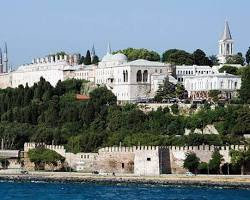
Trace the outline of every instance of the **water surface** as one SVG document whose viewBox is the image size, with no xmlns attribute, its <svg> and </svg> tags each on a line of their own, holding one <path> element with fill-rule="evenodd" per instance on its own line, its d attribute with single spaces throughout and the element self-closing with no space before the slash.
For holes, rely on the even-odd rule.
<svg viewBox="0 0 250 200">
<path fill-rule="evenodd" d="M 69 183 L 56 183 L 34 182 L 0 182 L 0 199 L 3 200 L 94 200 L 92 199 L 101 200 L 147 200 L 145 199 L 154 200 L 250 200 L 250 190 L 229 189 L 202 187 L 172 186 L 146 185 L 137 185 L 133 184 L 129 185 L 119 184 L 112 185 L 104 184 L 91 184 Z"/>
</svg>

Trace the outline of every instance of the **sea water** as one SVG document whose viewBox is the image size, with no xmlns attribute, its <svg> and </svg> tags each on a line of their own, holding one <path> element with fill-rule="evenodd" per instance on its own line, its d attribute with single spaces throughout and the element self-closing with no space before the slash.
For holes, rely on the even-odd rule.
<svg viewBox="0 0 250 200">
<path fill-rule="evenodd" d="M 57 183 L 35 182 L 4 182 L 0 182 L 0 200 L 94 200 L 92 199 L 101 200 L 172 200 L 250 200 L 250 190 L 242 189 L 229 189 L 206 187 L 169 186 L 132 184 L 128 185 L 120 184 L 110 184 L 66 183 Z"/>
</svg>

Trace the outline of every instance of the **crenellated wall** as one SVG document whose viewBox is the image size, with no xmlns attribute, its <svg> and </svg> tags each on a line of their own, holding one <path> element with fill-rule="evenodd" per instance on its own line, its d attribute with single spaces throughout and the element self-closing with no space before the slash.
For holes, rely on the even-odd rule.
<svg viewBox="0 0 250 200">
<path fill-rule="evenodd" d="M 240 150 L 247 149 L 247 147 L 238 145 L 230 146 L 210 146 L 206 145 L 196 146 L 142 146 L 124 147 L 120 146 L 114 147 L 107 147 L 99 149 L 98 153 L 81 153 L 75 154 L 68 152 L 66 152 L 63 146 L 55 145 L 50 145 L 30 143 L 25 143 L 23 151 L 28 152 L 28 150 L 36 148 L 40 146 L 53 150 L 65 157 L 68 165 L 72 168 L 82 172 L 90 172 L 97 171 L 101 173 L 113 173 L 132 174 L 146 176 L 157 176 L 161 174 L 168 174 L 172 173 L 177 174 L 184 173 L 187 171 L 182 167 L 187 153 L 194 152 L 199 157 L 201 162 L 209 162 L 214 151 L 218 149 L 223 158 L 225 163 L 230 163 L 230 156 L 229 154 L 230 150 Z"/>
<path fill-rule="evenodd" d="M 37 147 L 42 147 L 48 149 L 53 150 L 64 157 L 65 157 L 66 153 L 66 149 L 65 151 L 64 146 L 60 145 L 47 145 L 44 143 L 25 143 L 24 146 L 24 152 L 28 152 L 30 149 L 39 148 Z"/>
</svg>

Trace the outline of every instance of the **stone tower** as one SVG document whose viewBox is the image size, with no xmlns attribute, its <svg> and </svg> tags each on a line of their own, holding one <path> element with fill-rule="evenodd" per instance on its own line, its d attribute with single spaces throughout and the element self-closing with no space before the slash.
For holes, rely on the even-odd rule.
<svg viewBox="0 0 250 200">
<path fill-rule="evenodd" d="M 3 57 L 3 73 L 7 73 L 8 71 L 8 56 L 7 43 L 5 42 L 4 52 Z"/>
<path fill-rule="evenodd" d="M 233 41 L 229 26 L 228 22 L 226 20 L 225 24 L 224 31 L 222 35 L 220 40 L 219 41 L 219 52 L 218 57 L 219 63 L 223 64 L 227 62 L 226 61 L 227 56 L 229 56 L 233 55 L 234 41 Z"/>
</svg>

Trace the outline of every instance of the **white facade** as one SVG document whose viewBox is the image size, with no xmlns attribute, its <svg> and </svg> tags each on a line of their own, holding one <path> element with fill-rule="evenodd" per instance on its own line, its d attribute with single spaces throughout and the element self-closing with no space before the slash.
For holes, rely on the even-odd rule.
<svg viewBox="0 0 250 200">
<path fill-rule="evenodd" d="M 120 53 L 114 55 L 107 53 L 99 63 L 96 69 L 95 83 L 101 85 L 106 85 L 117 97 L 118 101 L 136 101 L 142 98 L 147 98 L 154 97 L 155 92 L 152 87 L 151 80 L 153 74 L 158 73 L 165 76 L 169 74 L 171 70 L 170 65 L 165 64 L 160 62 L 155 62 L 144 60 L 137 60 L 128 62 L 126 56 Z"/>
<path fill-rule="evenodd" d="M 233 75 L 225 73 L 215 73 L 217 74 L 203 75 L 197 75 L 193 77 L 186 78 L 184 84 L 185 89 L 188 91 L 189 96 L 193 99 L 207 99 L 208 97 L 208 92 L 212 90 L 218 90 L 222 92 L 225 98 L 229 98 L 230 99 L 235 95 L 236 91 L 240 89 L 241 85 L 241 78 L 238 76 Z"/>
<path fill-rule="evenodd" d="M 176 73 L 177 81 L 181 83 L 184 83 L 186 78 L 193 77 L 197 75 L 206 75 L 213 74 L 216 72 L 209 66 L 203 66 L 191 65 L 193 66 L 185 65 L 179 65 L 181 66 L 176 66 Z"/>
<path fill-rule="evenodd" d="M 86 66 L 82 65 L 78 65 L 76 56 L 52 56 L 33 60 L 31 64 L 19 66 L 15 71 L 5 74 L 0 75 L 0 88 L 13 87 L 17 87 L 20 85 L 27 85 L 32 86 L 39 81 L 41 76 L 53 86 L 55 86 L 59 80 L 63 81 L 69 78 L 84 79 L 92 82 L 98 85 L 106 85 L 117 97 L 118 101 L 136 101 L 142 98 L 153 98 L 158 87 L 157 84 L 161 84 L 163 77 L 167 76 L 171 71 L 170 65 L 159 62 L 155 62 L 144 60 L 136 60 L 128 63 L 127 57 L 120 53 L 112 55 L 109 51 L 97 65 L 90 65 Z"/>
</svg>

